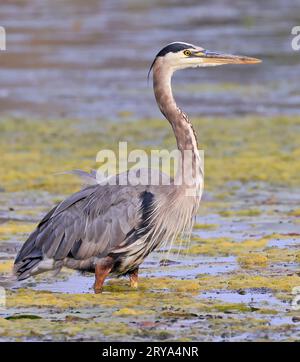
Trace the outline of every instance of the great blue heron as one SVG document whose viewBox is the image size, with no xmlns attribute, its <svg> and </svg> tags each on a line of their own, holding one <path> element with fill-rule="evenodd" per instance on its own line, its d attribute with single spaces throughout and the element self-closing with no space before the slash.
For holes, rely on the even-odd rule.
<svg viewBox="0 0 300 362">
<path fill-rule="evenodd" d="M 176 237 L 185 230 L 191 230 L 200 200 L 200 193 L 195 192 L 202 187 L 203 177 L 200 168 L 200 158 L 197 146 L 197 139 L 192 126 L 186 115 L 177 106 L 173 97 L 171 86 L 171 77 L 176 70 L 193 67 L 215 66 L 225 64 L 252 64 L 260 62 L 258 59 L 212 52 L 191 44 L 176 41 L 166 46 L 157 54 L 150 68 L 153 72 L 153 84 L 156 101 L 162 113 L 172 126 L 178 149 L 182 155 L 186 149 L 192 152 L 191 168 L 196 178 L 192 186 L 185 183 L 178 185 L 173 182 L 169 185 L 91 185 L 72 195 L 57 205 L 43 218 L 24 244 L 15 260 L 14 271 L 20 281 L 34 275 L 49 270 L 59 270 L 64 266 L 78 270 L 95 272 L 94 292 L 98 293 L 102 291 L 104 280 L 110 272 L 119 276 L 129 274 L 131 287 L 137 287 L 139 266 L 150 252 Z M 187 189 L 192 189 L 193 193 L 187 194 Z"/>
</svg>

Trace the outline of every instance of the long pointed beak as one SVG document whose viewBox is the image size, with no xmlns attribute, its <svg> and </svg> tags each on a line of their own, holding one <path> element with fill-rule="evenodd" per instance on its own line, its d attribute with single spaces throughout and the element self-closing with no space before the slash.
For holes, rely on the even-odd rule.
<svg viewBox="0 0 300 362">
<path fill-rule="evenodd" d="M 203 60 L 203 62 L 208 64 L 210 63 L 217 64 L 215 63 L 224 64 L 254 64 L 262 62 L 260 59 L 244 56 L 221 53 L 205 50 L 203 51 L 193 53 L 194 58 L 195 57 L 201 57 Z"/>
</svg>

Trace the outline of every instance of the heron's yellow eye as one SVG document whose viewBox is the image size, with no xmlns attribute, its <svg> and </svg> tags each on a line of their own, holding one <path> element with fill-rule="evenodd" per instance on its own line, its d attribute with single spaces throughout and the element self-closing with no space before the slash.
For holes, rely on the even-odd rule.
<svg viewBox="0 0 300 362">
<path fill-rule="evenodd" d="M 184 52 L 183 52 L 185 56 L 190 56 L 191 55 L 191 51 L 189 50 L 184 50 Z"/>
</svg>

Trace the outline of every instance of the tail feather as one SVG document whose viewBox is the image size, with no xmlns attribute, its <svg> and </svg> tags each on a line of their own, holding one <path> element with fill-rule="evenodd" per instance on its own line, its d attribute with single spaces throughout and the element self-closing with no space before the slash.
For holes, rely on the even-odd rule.
<svg viewBox="0 0 300 362">
<path fill-rule="evenodd" d="M 32 276 L 47 271 L 54 270 L 58 270 L 64 265 L 64 258 L 66 258 L 76 243 L 80 241 L 85 227 L 85 219 L 80 219 L 85 216 L 75 204 L 92 196 L 96 187 L 89 186 L 83 190 L 72 195 L 50 210 L 40 222 L 37 227 L 29 236 L 20 250 L 15 260 L 13 271 L 18 280 L 23 280 Z M 95 180 L 95 171 L 87 176 L 90 180 Z M 83 175 L 81 171 L 76 171 L 73 173 Z"/>
<path fill-rule="evenodd" d="M 35 265 L 43 259 L 41 258 L 31 258 L 33 259 L 28 259 L 22 263 L 18 269 L 18 272 L 21 273 L 25 272 L 25 271 L 29 270 Z"/>
<path fill-rule="evenodd" d="M 15 265 L 19 264 L 21 261 L 26 259 L 37 253 L 39 251 L 36 249 L 35 242 L 36 238 L 38 234 L 38 230 L 37 229 L 32 233 L 31 233 L 29 237 L 23 245 L 18 254 L 15 260 Z"/>
<path fill-rule="evenodd" d="M 33 270 L 43 259 L 42 251 L 35 246 L 35 242 L 37 233 L 36 229 L 29 237 L 19 252 L 16 258 L 14 265 L 14 273 L 17 277 L 18 280 L 23 280 L 31 276 Z"/>
<path fill-rule="evenodd" d="M 83 188 L 89 185 L 94 185 L 98 184 L 97 178 L 97 174 L 96 170 L 91 170 L 90 173 L 80 170 L 77 169 L 75 170 L 61 172 L 58 174 L 69 174 L 74 175 L 81 179 Z"/>
<path fill-rule="evenodd" d="M 42 257 L 36 257 L 34 258 L 28 258 L 25 260 L 17 264 L 15 264 L 14 268 L 14 272 L 17 277 L 18 280 L 23 280 L 28 278 L 32 275 L 34 274 L 33 271 L 34 268 L 42 261 Z"/>
</svg>

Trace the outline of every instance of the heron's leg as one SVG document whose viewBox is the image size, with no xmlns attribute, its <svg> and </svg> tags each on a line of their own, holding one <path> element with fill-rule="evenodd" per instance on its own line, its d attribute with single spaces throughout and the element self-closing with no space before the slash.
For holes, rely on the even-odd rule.
<svg viewBox="0 0 300 362">
<path fill-rule="evenodd" d="M 132 271 L 129 275 L 130 281 L 130 286 L 133 288 L 137 288 L 138 286 L 138 272 L 139 268 L 138 267 Z"/>
<path fill-rule="evenodd" d="M 101 293 L 103 288 L 103 284 L 106 278 L 112 269 L 113 267 L 113 259 L 110 257 L 106 257 L 98 263 L 96 263 L 95 270 L 95 277 L 94 290 L 95 294 Z"/>
</svg>

